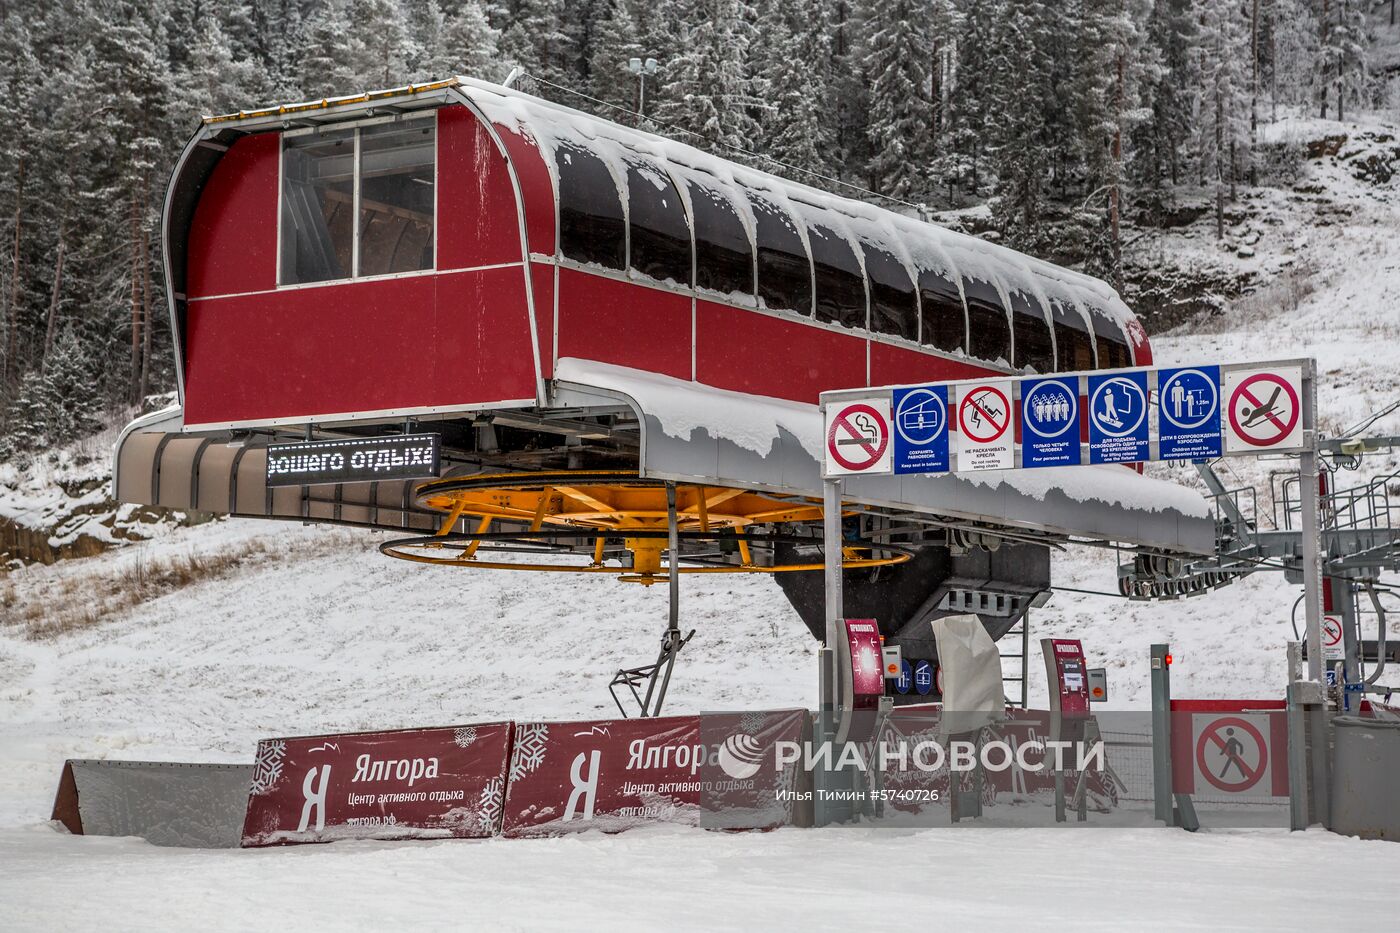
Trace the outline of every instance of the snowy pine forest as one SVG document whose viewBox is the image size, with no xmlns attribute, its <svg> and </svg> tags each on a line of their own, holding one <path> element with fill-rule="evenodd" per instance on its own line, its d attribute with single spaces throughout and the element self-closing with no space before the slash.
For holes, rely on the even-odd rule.
<svg viewBox="0 0 1400 933">
<path fill-rule="evenodd" d="M 498 82 L 518 68 L 517 86 L 543 97 L 667 135 L 808 183 L 935 217 L 1021 249 L 1101 275 L 1133 296 L 1135 253 L 1147 249 L 1145 233 L 1171 222 L 1184 198 L 1214 213 L 1215 237 L 1225 239 L 1227 212 L 1250 186 L 1286 176 L 1301 151 L 1266 141 L 1266 129 L 1284 115 L 1342 118 L 1358 111 L 1400 116 L 1400 70 L 1394 0 L 442 0 L 141 0 L 0 0 L 0 459 L 20 463 L 118 421 L 174 386 L 159 236 L 160 210 L 170 167 L 201 115 L 465 74 Z M 645 113 L 636 114 L 642 89 L 628 62 L 657 60 L 645 83 Z"/>
</svg>

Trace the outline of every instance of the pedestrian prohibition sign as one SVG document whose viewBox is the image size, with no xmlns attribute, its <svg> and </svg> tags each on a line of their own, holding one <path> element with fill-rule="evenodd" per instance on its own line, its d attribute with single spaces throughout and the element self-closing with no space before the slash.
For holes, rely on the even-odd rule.
<svg viewBox="0 0 1400 933">
<path fill-rule="evenodd" d="M 1226 452 L 1251 452 L 1297 450 L 1302 448 L 1301 390 L 1302 375 L 1299 367 L 1283 367 L 1276 370 L 1235 370 L 1227 372 L 1224 379 L 1224 393 L 1227 400 L 1226 415 Z"/>
<path fill-rule="evenodd" d="M 1236 794 L 1267 795 L 1272 793 L 1270 782 L 1263 780 L 1270 771 L 1269 747 L 1264 734 L 1268 727 L 1266 721 L 1263 729 L 1252 720 L 1257 717 L 1242 715 L 1194 717 L 1203 724 L 1198 732 L 1194 750 L 1197 775 L 1219 791 Z M 1198 781 L 1197 793 L 1202 792 Z"/>
<path fill-rule="evenodd" d="M 964 471 L 1011 469 L 1014 465 L 1013 433 L 1010 429 L 1012 413 L 1012 390 L 1010 381 L 982 383 L 961 388 L 958 401 L 959 458 L 958 469 Z"/>
<path fill-rule="evenodd" d="M 889 472 L 891 452 L 890 433 L 890 404 L 888 394 L 882 397 L 828 407 L 826 431 L 826 475 L 832 475 Z"/>
</svg>

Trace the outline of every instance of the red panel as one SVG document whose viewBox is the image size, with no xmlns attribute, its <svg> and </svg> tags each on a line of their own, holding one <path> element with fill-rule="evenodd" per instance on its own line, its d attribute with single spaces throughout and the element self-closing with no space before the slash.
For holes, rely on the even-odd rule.
<svg viewBox="0 0 1400 933">
<path fill-rule="evenodd" d="M 1147 335 L 1140 321 L 1136 318 L 1131 318 L 1126 327 L 1131 345 L 1134 366 L 1150 366 L 1154 360 Z"/>
<path fill-rule="evenodd" d="M 872 341 L 870 347 L 871 386 L 958 380 L 986 375 L 995 371 L 966 362 L 926 353 L 910 348 Z"/>
<path fill-rule="evenodd" d="M 535 140 L 505 125 L 494 124 L 504 144 L 519 181 L 526 214 L 530 252 L 551 256 L 556 254 L 555 219 L 555 200 L 553 183 L 542 154 Z"/>
<path fill-rule="evenodd" d="M 554 366 L 553 345 L 554 317 L 554 265 L 533 262 L 530 266 L 541 367 L 541 373 L 544 378 L 552 378 Z"/>
<path fill-rule="evenodd" d="M 802 323 L 701 300 L 696 303 L 696 381 L 719 388 L 816 404 L 820 391 L 865 385 L 865 340 Z"/>
<path fill-rule="evenodd" d="M 218 423 L 460 404 L 535 397 L 536 389 L 521 267 L 350 283 L 192 302 L 189 310 L 185 403 L 187 424 Z"/>
<path fill-rule="evenodd" d="M 188 240 L 187 293 L 193 297 L 272 289 L 276 284 L 277 219 L 280 133 L 264 133 L 238 139 L 216 166 L 200 194 Z"/>
<path fill-rule="evenodd" d="M 342 839 L 483 838 L 497 834 L 513 728 L 510 722 L 440 728 L 269 739 L 258 742 L 257 773 L 250 790 L 242 833 L 243 847 L 334 841 Z M 467 744 L 458 740 L 469 729 L 473 740 Z"/>
<path fill-rule="evenodd" d="M 561 267 L 559 271 L 559 358 L 571 357 L 604 362 L 685 379 L 691 378 L 691 304 L 690 297 Z"/>
<path fill-rule="evenodd" d="M 467 268 L 521 261 L 521 241 L 516 199 L 505 160 L 486 128 L 465 106 L 449 106 L 440 109 L 438 117 L 438 269 Z"/>
</svg>

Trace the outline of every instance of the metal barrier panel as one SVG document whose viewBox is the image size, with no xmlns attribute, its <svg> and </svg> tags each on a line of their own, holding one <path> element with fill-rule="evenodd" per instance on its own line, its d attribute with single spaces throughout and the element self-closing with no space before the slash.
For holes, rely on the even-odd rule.
<svg viewBox="0 0 1400 933">
<path fill-rule="evenodd" d="M 435 728 L 261 740 L 247 795 L 241 842 L 244 847 L 332 841 L 347 838 L 399 839 L 410 838 L 481 838 L 498 833 L 514 724 L 501 722 Z"/>
<path fill-rule="evenodd" d="M 52 817 L 76 834 L 142 837 L 154 845 L 211 848 L 238 846 L 252 765 L 86 760 L 69 760 L 64 764 Z"/>
</svg>

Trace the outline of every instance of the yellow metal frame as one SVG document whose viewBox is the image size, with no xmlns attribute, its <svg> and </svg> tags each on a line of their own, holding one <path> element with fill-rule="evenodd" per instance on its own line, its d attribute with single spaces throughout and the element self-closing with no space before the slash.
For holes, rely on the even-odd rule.
<svg viewBox="0 0 1400 933">
<path fill-rule="evenodd" d="M 419 485 L 414 494 L 420 507 L 444 513 L 445 519 L 432 537 L 470 542 L 457 555 L 443 557 L 408 551 L 402 548 L 446 549 L 449 543 L 418 539 L 400 544 L 389 542 L 380 550 L 392 557 L 418 563 L 478 568 L 618 575 L 621 580 L 649 585 L 665 578 L 664 560 L 669 522 L 665 484 L 625 471 L 556 472 L 487 474 L 434 480 Z M 750 526 L 772 524 L 814 524 L 822 522 L 822 503 L 812 498 L 705 485 L 676 483 L 677 532 L 717 535 L 727 531 L 743 535 Z M 476 560 L 478 548 L 493 522 L 503 520 L 527 525 L 533 533 L 546 527 L 608 533 L 608 537 L 620 537 L 633 558 L 631 567 L 604 564 L 605 537 L 599 537 L 587 565 L 520 563 Z M 763 566 L 755 564 L 748 540 L 740 536 L 735 542 L 740 557 L 737 565 L 679 567 L 679 573 L 777 573 L 821 570 L 822 562 Z M 850 569 L 876 567 L 906 562 L 911 555 L 894 551 L 877 557 L 871 547 L 843 547 L 843 567 Z M 475 531 L 453 532 L 459 522 L 475 519 Z"/>
</svg>

